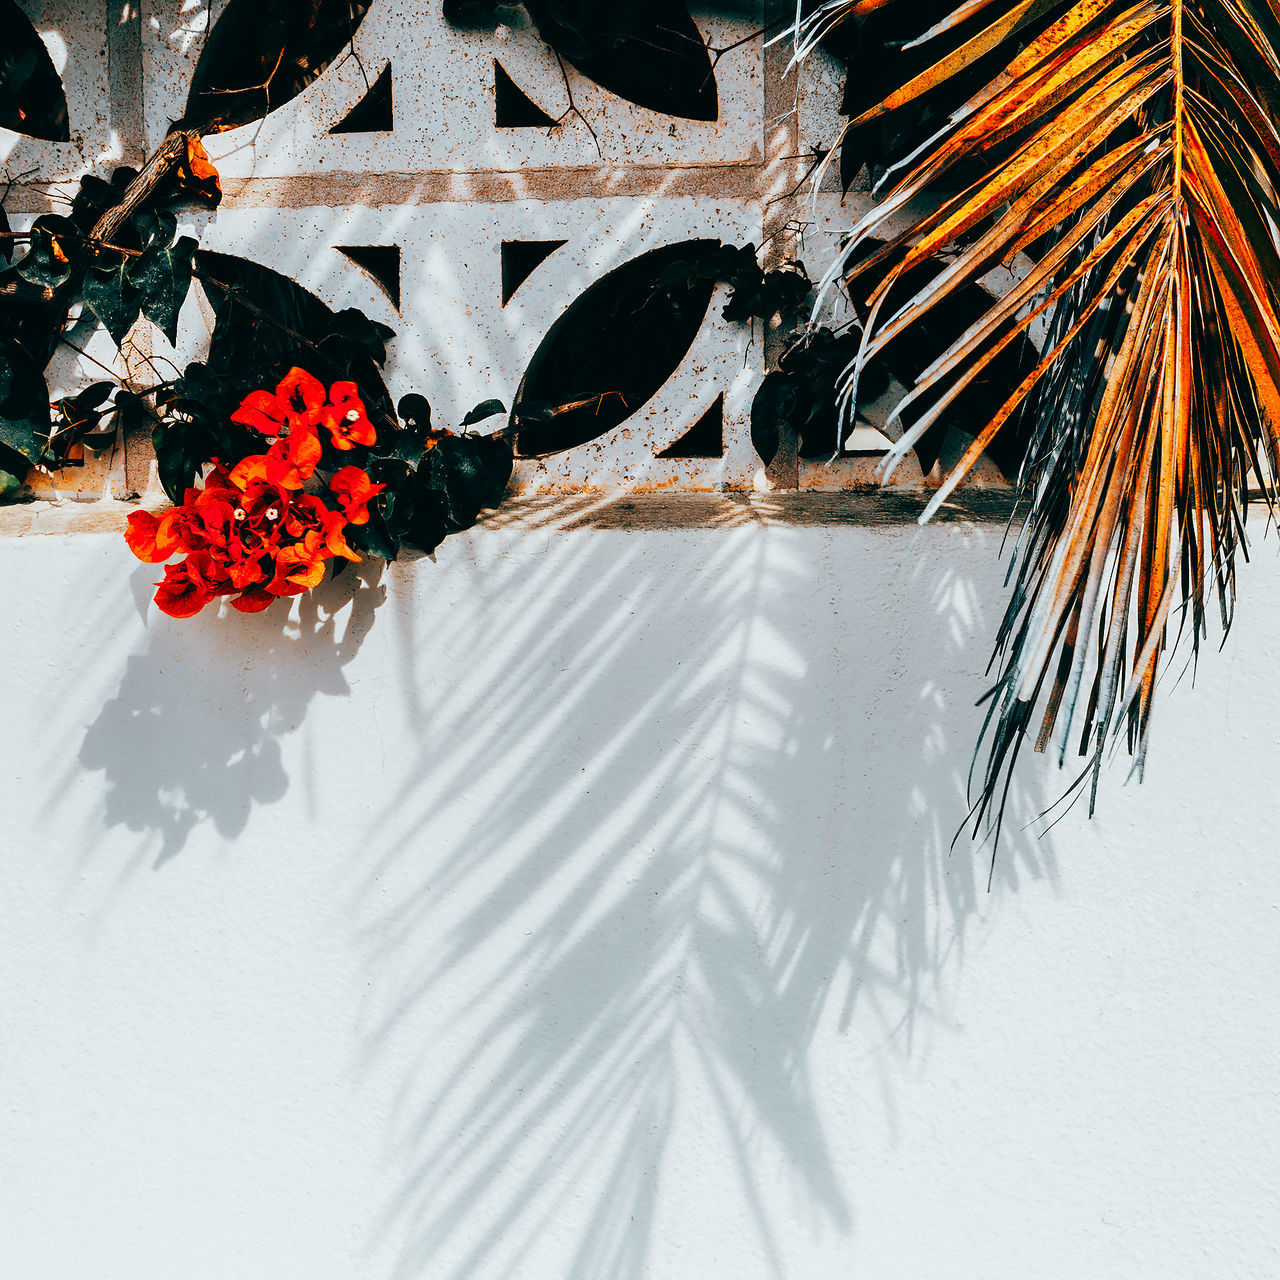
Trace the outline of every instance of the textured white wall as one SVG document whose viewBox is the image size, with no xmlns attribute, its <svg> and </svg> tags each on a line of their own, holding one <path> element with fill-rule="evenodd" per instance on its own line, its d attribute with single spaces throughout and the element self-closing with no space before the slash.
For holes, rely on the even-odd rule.
<svg viewBox="0 0 1280 1280">
<path fill-rule="evenodd" d="M 1273 543 L 1241 577 L 1242 616 L 1229 648 L 1167 696 L 1146 785 L 1125 787 L 1114 768 L 1093 825 L 1074 811 L 1046 839 L 1010 838 L 987 893 L 985 854 L 949 852 L 1001 590 L 994 530 L 810 528 L 571 532 L 490 526 L 363 586 L 353 604 L 308 611 L 283 631 L 276 615 L 171 622 L 144 607 L 154 574 L 108 535 L 0 541 L 5 726 L 0 867 L 0 1274 L 7 1280 L 488 1280 L 719 1280 L 1275 1277 L 1279 1273 L 1280 861 L 1277 854 L 1280 574 Z M 1060 776 L 1029 769 L 1014 805 L 1023 818 L 1053 798 Z"/>
</svg>

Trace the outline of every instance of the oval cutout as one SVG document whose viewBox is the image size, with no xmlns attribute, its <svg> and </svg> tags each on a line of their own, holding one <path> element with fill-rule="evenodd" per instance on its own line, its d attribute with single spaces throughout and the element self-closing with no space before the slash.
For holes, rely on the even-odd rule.
<svg viewBox="0 0 1280 1280">
<path fill-rule="evenodd" d="M 258 120 L 295 98 L 350 44 L 369 6 L 370 0 L 231 0 L 206 39 L 194 72 L 182 127 L 208 131 L 229 129 Z"/>
<path fill-rule="evenodd" d="M 70 140 L 67 102 L 63 85 L 46 47 L 29 19 L 13 0 L 0 0 L 0 27 L 6 38 L 0 53 L 0 126 L 29 137 L 62 142 Z"/>
<path fill-rule="evenodd" d="M 682 269 L 712 255 L 721 242 L 709 239 L 688 241 L 651 250 L 619 266 L 586 289 L 552 326 L 532 359 L 515 398 L 512 415 L 517 456 L 545 456 L 576 447 L 608 433 L 642 407 L 665 384 L 688 354 L 704 321 L 716 285 L 711 279 L 690 280 Z"/>
<path fill-rule="evenodd" d="M 544 40 L 575 68 L 607 90 L 639 106 L 673 116 L 714 123 L 719 118 L 718 93 L 714 67 L 709 50 L 686 5 L 678 0 L 613 0 L 606 5 L 594 0 L 526 0 L 525 6 Z"/>
</svg>

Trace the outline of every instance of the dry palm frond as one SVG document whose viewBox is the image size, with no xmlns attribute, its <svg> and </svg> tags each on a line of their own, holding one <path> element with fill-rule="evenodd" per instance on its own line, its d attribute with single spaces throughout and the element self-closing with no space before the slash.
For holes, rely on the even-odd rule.
<svg viewBox="0 0 1280 1280">
<path fill-rule="evenodd" d="M 892 185 L 854 230 L 841 270 L 854 293 L 869 298 L 865 338 L 844 390 L 855 400 L 860 370 L 953 292 L 1001 265 L 1015 266 L 1019 282 L 926 370 L 898 410 L 913 410 L 891 459 L 900 458 L 992 360 L 1038 321 L 1049 326 L 1039 363 L 992 418 L 929 505 L 928 518 L 1023 403 L 1034 409 L 1034 428 L 1019 484 L 1026 518 L 1017 544 L 1012 598 L 996 644 L 1001 668 L 984 734 L 988 752 L 974 818 L 998 823 L 1018 751 L 1032 732 L 1038 749 L 1078 747 L 1094 790 L 1106 743 L 1123 737 L 1141 769 L 1160 664 L 1181 635 L 1196 648 L 1206 633 L 1206 602 L 1216 594 L 1224 628 L 1232 620 L 1235 552 L 1242 550 L 1251 476 L 1273 502 L 1280 413 L 1280 201 L 1280 2 L 1276 0 L 967 0 L 913 41 L 940 49 L 937 60 L 851 124 L 852 129 L 939 91 L 998 49 L 1004 69 L 887 180 Z M 896 10 L 911 24 L 914 0 L 853 0 L 819 6 L 811 32 L 874 10 Z M 909 273 L 932 258 L 946 267 L 921 287 Z"/>
</svg>

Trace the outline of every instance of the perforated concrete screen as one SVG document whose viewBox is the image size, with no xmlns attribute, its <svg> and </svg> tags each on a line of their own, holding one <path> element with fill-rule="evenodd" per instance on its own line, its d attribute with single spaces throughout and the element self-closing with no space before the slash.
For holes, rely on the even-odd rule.
<svg viewBox="0 0 1280 1280">
<path fill-rule="evenodd" d="M 446 20 L 442 5 L 373 0 L 349 44 L 308 87 L 261 118 L 205 139 L 226 191 L 222 207 L 183 226 L 205 249 L 245 257 L 290 277 L 333 308 L 356 307 L 395 330 L 386 377 L 393 394 L 423 393 L 440 423 L 456 425 L 477 402 L 496 397 L 509 409 L 536 375 L 554 383 L 549 336 L 564 316 L 644 280 L 647 267 L 692 242 L 758 246 L 767 266 L 800 259 L 819 278 L 861 199 L 813 189 L 814 162 L 839 141 L 842 67 L 816 59 L 797 77 L 786 41 L 774 41 L 793 6 L 749 0 L 672 8 L 672 39 L 705 44 L 705 78 L 635 84 L 607 64 L 581 71 L 551 49 L 518 6 L 494 27 L 463 27 Z M 628 390 L 597 405 L 592 422 L 569 436 L 531 433 L 520 439 L 514 491 L 532 494 L 624 489 L 697 490 L 867 487 L 885 440 L 870 424 L 801 458 L 788 437 L 767 470 L 750 443 L 750 409 L 762 378 L 783 348 L 787 331 L 723 319 L 728 286 L 716 285 L 689 322 L 615 353 L 628 364 Z M 58 205 L 79 175 L 143 161 L 191 107 L 193 89 L 221 93 L 207 51 L 216 40 L 234 57 L 236 2 L 79 6 L 63 0 L 22 0 L 65 85 L 71 140 L 51 143 L 0 130 L 0 157 L 15 186 L 6 203 L 15 224 Z M 208 342 L 212 315 L 197 286 L 185 305 L 175 350 L 146 321 L 139 321 L 120 355 L 101 331 L 60 354 L 49 372 L 55 397 L 121 364 L 139 380 L 199 357 Z M 125 493 L 146 487 L 146 441 L 142 436 L 55 483 L 85 492 Z M 581 323 L 557 330 L 557 342 L 595 343 L 607 364 L 610 336 Z M 898 485 L 920 483 L 920 468 L 909 462 L 894 478 Z M 574 389 L 562 380 L 553 387 L 563 400 Z"/>
</svg>

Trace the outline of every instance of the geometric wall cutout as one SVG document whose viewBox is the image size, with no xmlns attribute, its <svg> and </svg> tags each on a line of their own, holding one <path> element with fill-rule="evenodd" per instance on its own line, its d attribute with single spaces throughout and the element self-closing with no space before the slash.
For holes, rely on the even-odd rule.
<svg viewBox="0 0 1280 1280">
<path fill-rule="evenodd" d="M 630 259 L 590 284 L 550 328 L 528 366 L 514 400 L 513 419 L 521 423 L 515 439 L 517 457 L 546 457 L 604 436 L 644 406 L 676 372 L 701 330 L 715 287 L 711 280 L 699 280 L 693 268 L 721 247 L 718 240 L 700 239 L 665 245 Z M 664 288 L 654 288 L 654 282 L 673 275 Z M 542 416 L 549 406 L 554 416 Z"/>
<path fill-rule="evenodd" d="M 342 253 L 372 277 L 392 303 L 396 310 L 400 311 L 401 289 L 401 250 L 399 246 L 334 246 Z"/>
<path fill-rule="evenodd" d="M 677 441 L 656 456 L 662 458 L 718 458 L 724 455 L 724 396 L 722 392 L 703 416 Z"/>
<path fill-rule="evenodd" d="M 327 69 L 331 62 L 349 48 L 372 0 L 227 0 L 202 41 L 199 57 L 191 76 L 183 125 L 204 133 L 258 121 L 291 101 Z"/>
<path fill-rule="evenodd" d="M 502 304 L 505 308 L 513 295 L 532 273 L 556 251 L 567 243 L 565 239 L 541 241 L 503 241 L 501 245 L 501 276 Z"/>
<path fill-rule="evenodd" d="M 493 62 L 495 82 L 495 126 L 499 128 L 521 128 L 530 127 L 553 128 L 559 123 L 539 107 L 519 88 L 499 62 L 495 58 Z"/>
<path fill-rule="evenodd" d="M 328 131 L 332 134 L 387 132 L 394 130 L 393 98 L 391 65 L 389 61 L 374 83 L 341 121 Z"/>
<path fill-rule="evenodd" d="M 892 448 L 892 440 L 875 426 L 859 423 L 854 428 L 844 443 L 842 451 L 847 454 L 859 455 L 883 454 Z"/>
<path fill-rule="evenodd" d="M 558 26 L 553 12 L 537 18 L 544 34 L 580 72 L 619 97 L 650 110 L 698 121 L 715 122 L 720 117 L 715 66 L 709 49 L 684 0 L 648 0 L 624 4 L 586 6 L 555 33 L 571 37 L 561 46 L 546 28 Z"/>
<path fill-rule="evenodd" d="M 45 45 L 24 13 L 10 0 L 0 0 L 0 29 L 6 34 L 6 43 L 0 63 L 0 126 L 31 137 L 55 141 L 68 141 L 70 137 L 67 103 L 62 82 Z"/>
</svg>

